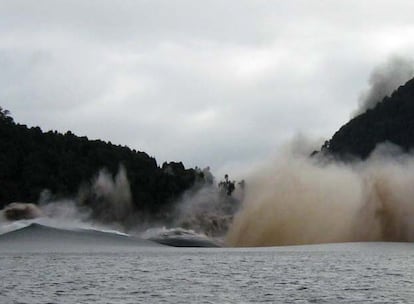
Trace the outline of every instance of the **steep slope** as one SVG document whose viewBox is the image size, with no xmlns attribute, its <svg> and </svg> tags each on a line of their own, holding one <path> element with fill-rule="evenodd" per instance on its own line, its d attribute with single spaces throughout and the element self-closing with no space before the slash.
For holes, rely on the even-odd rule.
<svg viewBox="0 0 414 304">
<path fill-rule="evenodd" d="M 392 93 L 390 97 L 386 97 L 373 108 L 352 119 L 335 133 L 331 140 L 327 141 L 322 148 L 322 151 L 336 156 L 342 159 L 353 158 L 366 159 L 379 143 L 389 142 L 399 146 L 406 152 L 414 148 L 414 79 L 412 79 Z"/>
</svg>

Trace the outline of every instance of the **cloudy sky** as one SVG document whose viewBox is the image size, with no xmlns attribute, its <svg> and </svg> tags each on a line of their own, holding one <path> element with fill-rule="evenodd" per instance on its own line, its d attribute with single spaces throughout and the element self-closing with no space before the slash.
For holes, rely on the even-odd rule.
<svg viewBox="0 0 414 304">
<path fill-rule="evenodd" d="M 414 1 L 362 0 L 324 1 L 309 0 L 295 1 L 238 0 L 186 1 L 159 0 L 108 1 L 102 0 L 40 1 L 0 0 L 0 106 L 11 111 L 15 121 L 47 130 L 68 131 L 145 151 L 159 161 L 182 160 L 186 166 L 211 166 L 214 170 L 237 163 L 248 164 L 273 153 L 298 133 L 314 138 L 329 138 L 350 116 L 358 106 L 358 98 L 367 87 L 370 72 L 393 56 L 412 56 L 414 49 Z"/>
</svg>

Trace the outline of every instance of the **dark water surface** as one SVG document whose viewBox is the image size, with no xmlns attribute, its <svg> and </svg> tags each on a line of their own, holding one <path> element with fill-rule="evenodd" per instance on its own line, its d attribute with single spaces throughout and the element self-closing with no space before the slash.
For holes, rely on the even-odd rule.
<svg viewBox="0 0 414 304">
<path fill-rule="evenodd" d="M 76 248 L 68 250 L 45 248 L 40 252 L 35 250 L 17 251 L 0 242 L 0 303 L 275 303 L 414 303 L 414 245 L 399 243 L 358 243 L 245 249 L 241 248 L 202 248 L 196 249 L 142 246 L 136 247 L 102 247 L 101 251 Z"/>
</svg>

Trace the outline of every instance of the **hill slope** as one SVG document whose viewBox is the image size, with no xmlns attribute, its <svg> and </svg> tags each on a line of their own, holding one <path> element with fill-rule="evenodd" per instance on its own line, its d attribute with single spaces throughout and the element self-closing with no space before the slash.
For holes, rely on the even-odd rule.
<svg viewBox="0 0 414 304">
<path fill-rule="evenodd" d="M 414 79 L 412 79 L 392 93 L 390 97 L 386 97 L 373 108 L 358 116 L 352 119 L 335 133 L 331 140 L 327 141 L 322 148 L 322 151 L 332 154 L 342 159 L 358 157 L 356 158 L 366 159 L 379 143 L 388 142 L 398 145 L 406 152 L 414 148 Z"/>
<path fill-rule="evenodd" d="M 37 202 L 40 192 L 46 188 L 59 197 L 75 197 L 82 183 L 87 186 L 100 170 L 106 168 L 108 176 L 115 177 L 121 165 L 126 169 L 127 177 L 130 185 L 131 199 L 134 209 L 155 213 L 175 199 L 194 184 L 198 173 L 192 169 L 185 169 L 182 163 L 165 163 L 161 168 L 157 165 L 156 160 L 145 153 L 136 151 L 124 146 L 118 146 L 98 140 L 89 140 L 85 137 L 79 137 L 69 132 L 62 134 L 50 131 L 45 133 L 38 127 L 30 128 L 24 125 L 16 124 L 6 111 L 0 109 L 0 208 L 13 201 Z"/>
</svg>

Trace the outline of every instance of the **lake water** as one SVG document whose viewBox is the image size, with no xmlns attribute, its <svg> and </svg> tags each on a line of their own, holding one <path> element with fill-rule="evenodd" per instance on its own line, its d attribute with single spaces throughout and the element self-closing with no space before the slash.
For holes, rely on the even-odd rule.
<svg viewBox="0 0 414 304">
<path fill-rule="evenodd" d="M 55 248 L 49 244 L 41 250 L 37 248 L 17 249 L 0 241 L 0 303 L 226 303 L 414 303 L 414 245 L 401 243 L 359 243 L 262 248 L 178 248 L 146 246 L 112 246 L 94 248 Z"/>
</svg>

